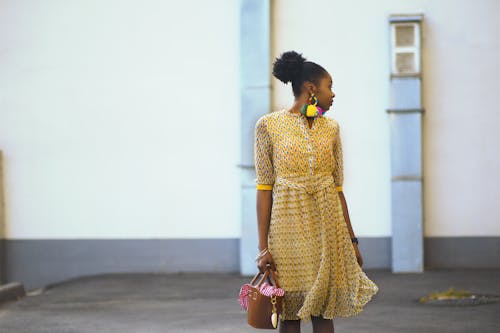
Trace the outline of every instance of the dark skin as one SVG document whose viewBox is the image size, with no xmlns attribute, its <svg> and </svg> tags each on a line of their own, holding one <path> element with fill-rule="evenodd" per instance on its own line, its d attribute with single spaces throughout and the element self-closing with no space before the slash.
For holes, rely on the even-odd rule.
<svg viewBox="0 0 500 333">
<path fill-rule="evenodd" d="M 311 93 L 314 93 L 318 100 L 317 105 L 326 111 L 332 106 L 335 95 L 332 89 L 332 79 L 330 74 L 326 73 L 323 77 L 318 80 L 317 84 L 309 81 L 304 82 L 301 88 L 301 94 L 295 97 L 295 101 L 293 107 L 288 111 L 300 113 L 300 109 L 308 100 Z M 260 251 L 268 247 L 268 235 L 272 206 L 272 190 L 257 190 L 257 212 L 259 243 L 258 247 Z M 333 319 L 325 319 L 320 316 L 312 316 L 313 333 L 319 333 L 334 332 Z M 267 266 L 274 270 L 279 278 L 279 273 L 277 269 L 271 253 L 267 252 L 257 263 L 258 268 L 260 272 L 264 272 Z M 279 333 L 300 332 L 300 320 L 286 320 L 280 322 Z M 350 220 L 346 200 L 342 191 L 338 191 L 339 197 L 343 211 L 344 218 L 351 237 L 355 237 Z M 363 260 L 356 243 L 353 244 L 354 249 L 358 263 L 362 268 Z M 315 118 L 307 119 L 310 129 L 314 125 Z"/>
</svg>

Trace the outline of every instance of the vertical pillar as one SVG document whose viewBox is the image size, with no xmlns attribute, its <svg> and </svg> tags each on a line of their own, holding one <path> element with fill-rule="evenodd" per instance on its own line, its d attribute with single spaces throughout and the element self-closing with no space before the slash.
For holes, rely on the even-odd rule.
<svg viewBox="0 0 500 333">
<path fill-rule="evenodd" d="M 392 272 L 423 272 L 423 226 L 422 169 L 422 115 L 423 111 L 421 103 L 421 24 L 423 19 L 423 15 L 392 15 L 389 19 L 391 51 L 390 100 L 388 114 L 390 123 L 391 151 L 391 198 L 392 240 Z"/>
<path fill-rule="evenodd" d="M 255 124 L 259 117 L 270 111 L 270 5 L 269 0 L 241 0 L 240 62 L 241 70 L 241 161 L 240 165 L 242 190 L 242 205 L 240 251 L 240 272 L 244 275 L 253 275 L 258 271 L 254 259 L 258 249 L 258 235 L 256 211 L 256 200 L 254 154 L 253 145 Z"/>
</svg>

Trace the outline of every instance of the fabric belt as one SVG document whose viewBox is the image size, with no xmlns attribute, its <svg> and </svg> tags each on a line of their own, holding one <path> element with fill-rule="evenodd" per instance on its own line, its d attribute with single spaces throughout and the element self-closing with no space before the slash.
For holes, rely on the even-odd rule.
<svg viewBox="0 0 500 333">
<path fill-rule="evenodd" d="M 318 191 L 334 183 L 334 179 L 333 175 L 327 175 L 320 178 L 308 180 L 307 177 L 303 177 L 302 181 L 300 183 L 288 178 L 279 176 L 276 179 L 275 184 L 278 184 L 293 188 L 304 191 L 309 194 L 313 194 Z"/>
</svg>

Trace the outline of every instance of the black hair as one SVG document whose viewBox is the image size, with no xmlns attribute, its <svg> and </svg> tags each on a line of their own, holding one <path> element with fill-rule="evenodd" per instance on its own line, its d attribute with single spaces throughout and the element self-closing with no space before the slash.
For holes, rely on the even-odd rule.
<svg viewBox="0 0 500 333">
<path fill-rule="evenodd" d="M 281 81 L 286 84 L 291 81 L 292 85 L 292 89 L 295 97 L 299 96 L 300 94 L 301 87 L 304 81 L 309 81 L 318 84 L 320 79 L 328 72 L 323 67 L 313 62 L 308 61 L 300 54 L 294 51 L 288 51 L 281 54 L 280 58 L 276 58 L 273 64 L 273 70 L 272 74 Z"/>
</svg>

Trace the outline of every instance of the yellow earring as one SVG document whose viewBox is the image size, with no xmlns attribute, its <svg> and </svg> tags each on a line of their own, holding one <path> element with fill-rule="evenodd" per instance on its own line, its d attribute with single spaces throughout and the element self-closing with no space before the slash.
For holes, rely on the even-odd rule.
<svg viewBox="0 0 500 333">
<path fill-rule="evenodd" d="M 318 101 L 314 93 L 311 93 L 307 104 L 304 104 L 302 108 L 301 109 L 301 113 L 305 115 L 307 117 L 315 117 L 323 115 L 324 112 L 323 109 L 318 106 L 317 105 Z"/>
</svg>

